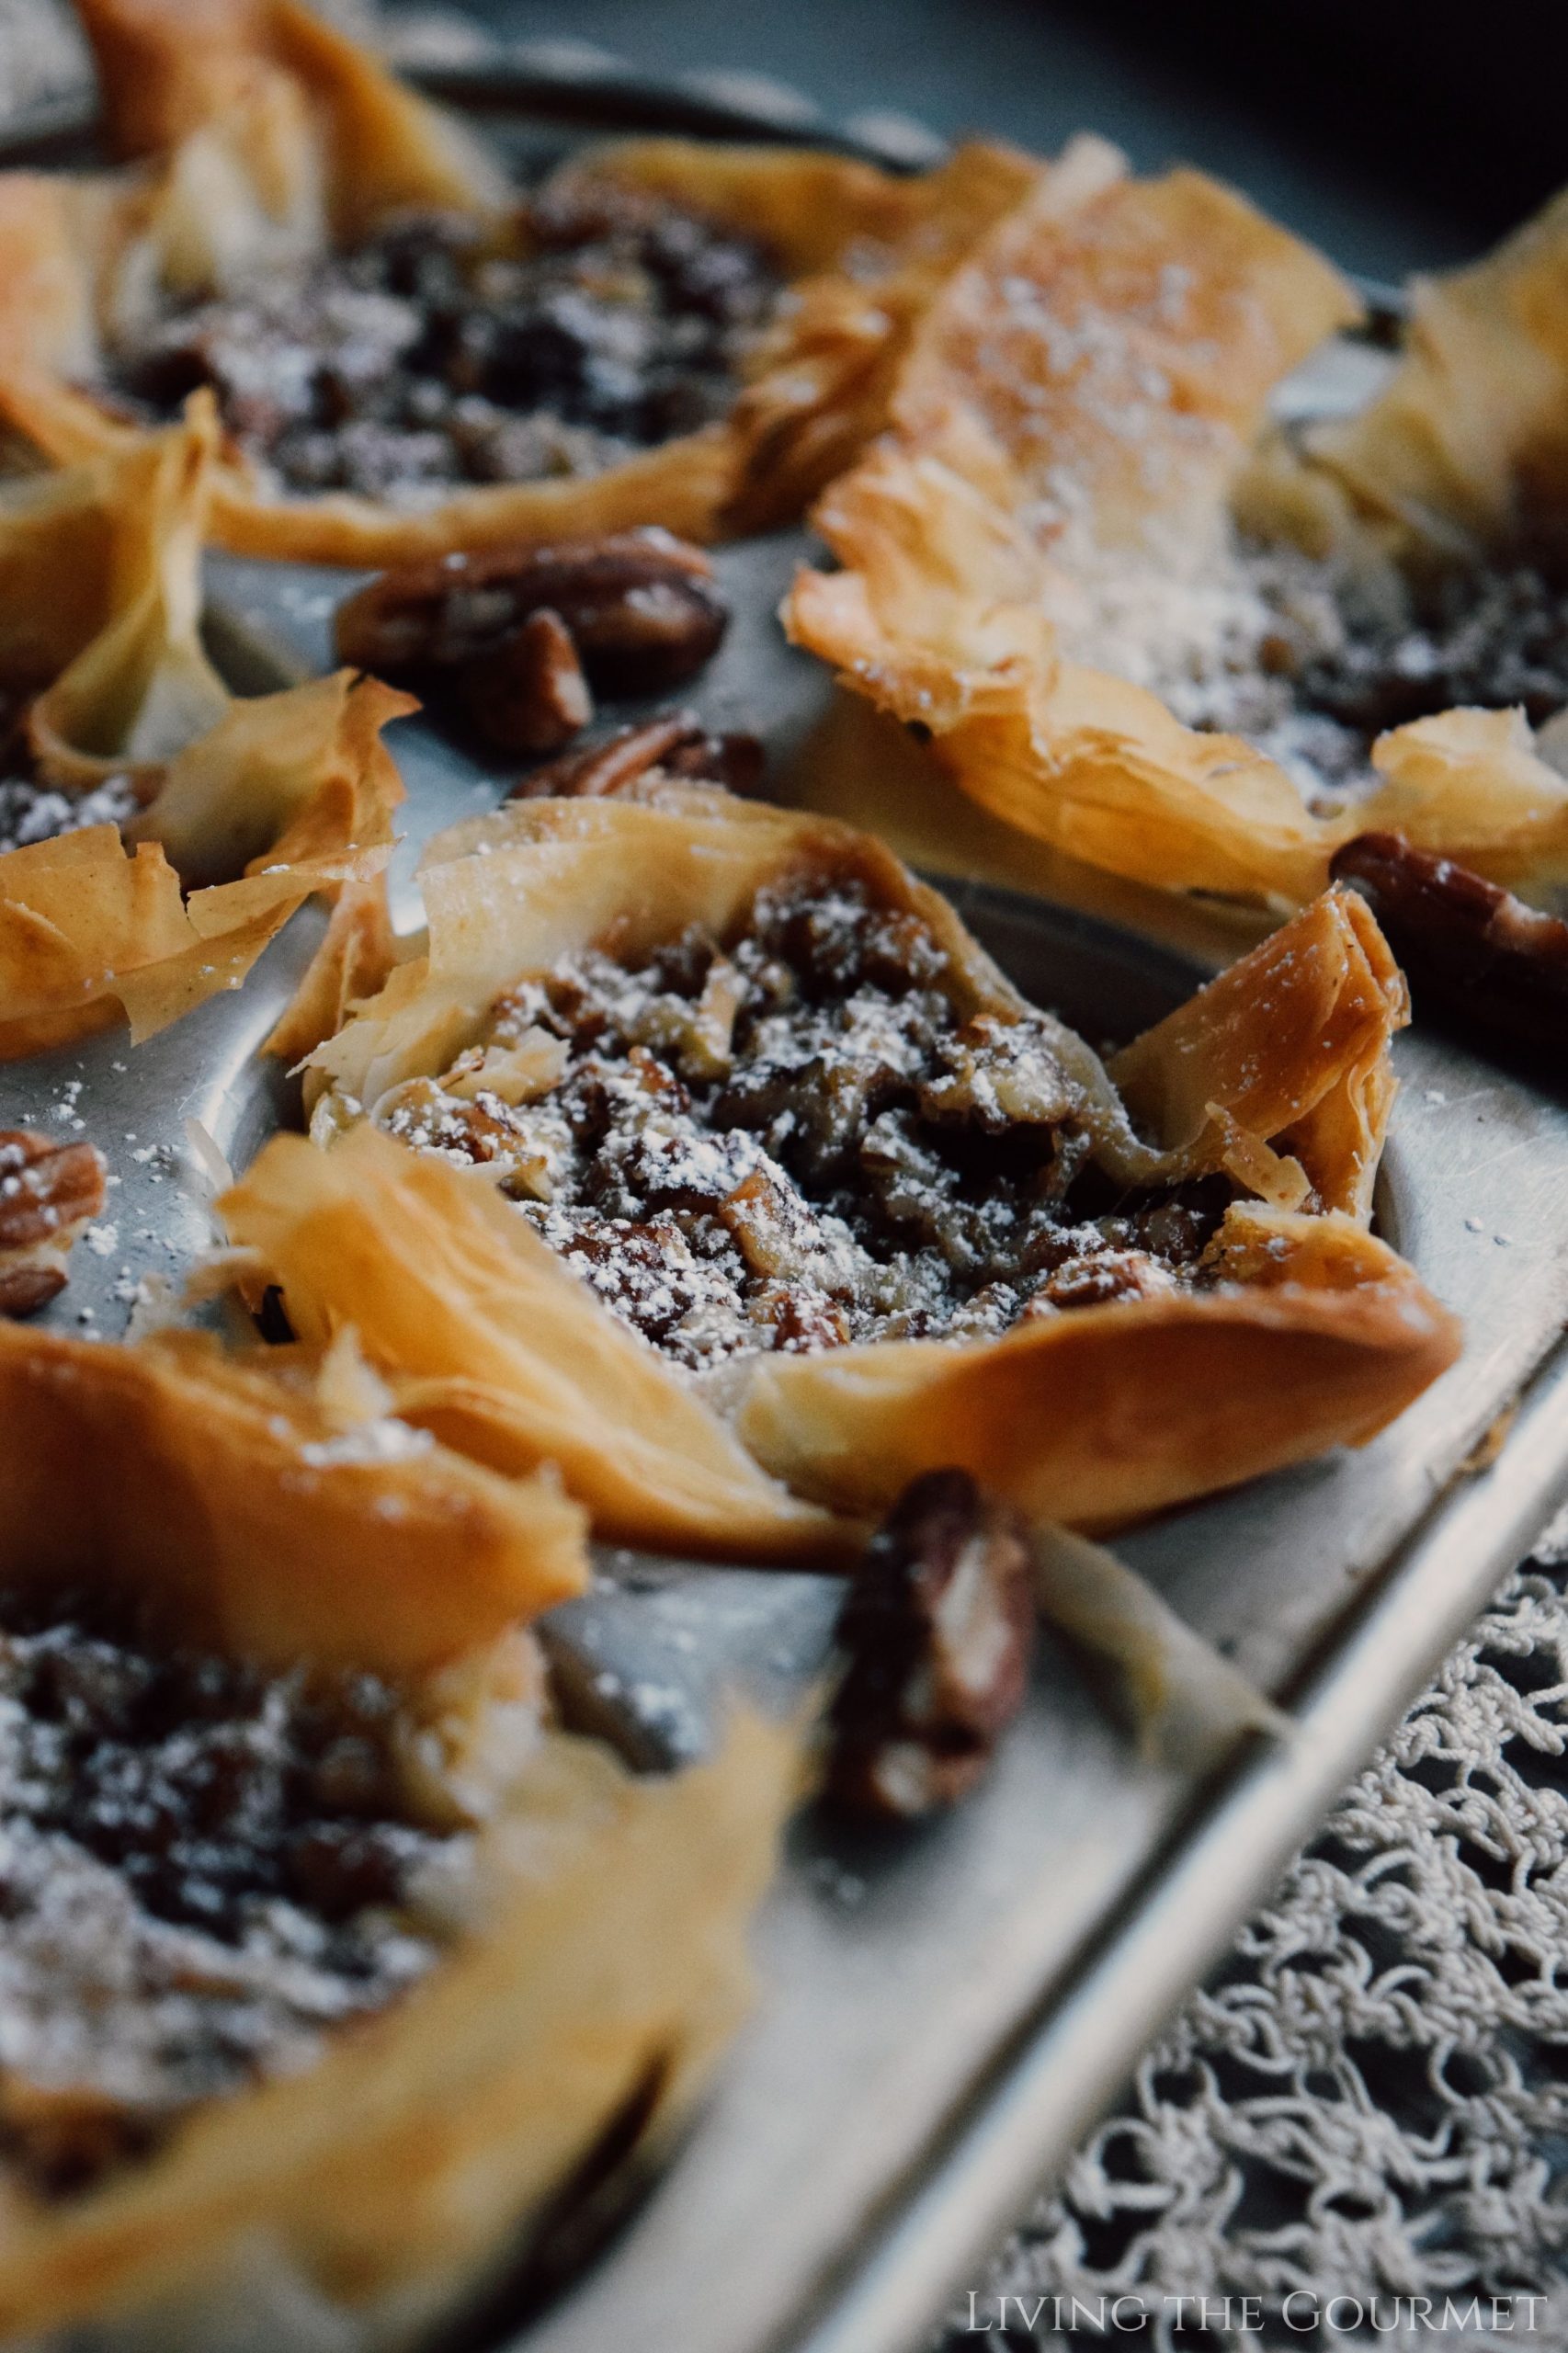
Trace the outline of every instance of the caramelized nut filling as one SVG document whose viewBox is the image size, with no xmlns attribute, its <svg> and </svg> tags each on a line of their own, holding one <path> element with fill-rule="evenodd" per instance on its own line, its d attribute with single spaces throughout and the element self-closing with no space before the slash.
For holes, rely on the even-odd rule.
<svg viewBox="0 0 1568 2353">
<path fill-rule="evenodd" d="M 734 401 L 743 359 L 780 291 L 780 278 L 760 246 L 660 199 L 606 183 L 588 190 L 546 191 L 521 210 L 504 252 L 462 215 L 406 215 L 357 249 L 294 267 L 270 267 L 264 281 L 166 315 L 110 355 L 109 388 L 160 416 L 172 416 L 198 385 L 213 386 L 227 430 L 278 488 L 302 494 L 344 490 L 417 504 L 458 485 L 596 474 L 630 455 L 721 418 Z"/>
<path fill-rule="evenodd" d="M 300 2071 L 331 2029 L 384 2007 L 433 1965 L 442 1932 L 426 1904 L 441 1865 L 460 1865 L 465 1841 L 415 1820 L 398 1770 L 398 1695 L 370 1677 L 273 1677 L 222 1658 L 151 1650 L 95 1610 L 0 1597 L 0 2149 L 17 2177 L 38 2195 L 62 2197 L 92 2186 L 115 2165 L 155 2147 L 191 2108 L 258 2078 Z"/>
<path fill-rule="evenodd" d="M 1043 1016 L 964 1017 L 952 995 L 947 951 L 919 915 L 875 905 L 858 878 L 839 878 L 760 892 L 737 937 L 726 944 L 693 931 L 634 971 L 591 952 L 520 984 L 497 1002 L 483 1037 L 441 1079 L 403 1082 L 373 1107 L 378 1122 L 415 1147 L 497 1165 L 505 1191 L 616 1313 L 683 1365 L 697 1370 L 752 1349 L 811 1350 L 859 1340 L 995 1335 L 1029 1314 L 1152 1292 L 1199 1279 L 1197 1262 L 1232 1194 L 1227 1180 L 1153 1199 L 1116 1201 L 1092 1168 L 1083 1106 Z"/>
<path fill-rule="evenodd" d="M 1455 566 L 1421 582 L 1311 559 L 1291 551 L 1235 551 L 1219 579 L 1103 603 L 1079 651 L 1153 688 L 1187 725 L 1244 736 L 1286 769 L 1308 801 L 1354 792 L 1371 782 L 1370 745 L 1382 732 L 1457 707 L 1520 708 L 1538 728 L 1568 705 L 1568 588 L 1528 562 Z"/>
</svg>

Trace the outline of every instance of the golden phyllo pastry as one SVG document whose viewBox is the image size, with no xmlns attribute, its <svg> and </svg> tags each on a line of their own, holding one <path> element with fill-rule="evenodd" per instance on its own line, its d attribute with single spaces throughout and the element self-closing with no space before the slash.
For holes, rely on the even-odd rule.
<svg viewBox="0 0 1568 2353">
<path fill-rule="evenodd" d="M 324 1361 L 291 1348 L 233 1359 L 192 1335 L 123 1349 L 0 1327 L 0 1739 L 7 1759 L 0 1825 L 7 1897 L 0 1930 L 0 2325 L 8 2339 L 91 2322 L 103 2344 L 401 2347 L 517 2261 L 541 2208 L 611 2126 L 628 2147 L 665 2131 L 699 2084 L 746 1997 L 744 1926 L 770 1869 L 792 1771 L 781 1739 L 738 1722 L 715 1761 L 666 1780 L 632 1780 L 604 1748 L 550 1729 L 538 1654 L 524 1621 L 584 1584 L 583 1516 L 549 1479 L 503 1480 L 397 1419 L 349 1342 Z"/>
<path fill-rule="evenodd" d="M 415 707 L 406 697 L 347 672 L 287 691 L 240 701 L 231 695 L 200 647 L 200 552 L 216 443 L 210 403 L 203 396 L 186 423 L 54 475 L 26 478 L 0 496 L 0 701 L 7 739 L 0 761 L 0 1060 L 76 1040 L 125 1017 L 140 1040 L 220 991 L 238 986 L 263 949 L 304 900 L 320 892 L 347 902 L 327 955 L 340 962 L 350 911 L 374 909 L 403 786 L 379 736 L 387 721 Z"/>
<path fill-rule="evenodd" d="M 111 177 L 0 179 L 0 415 L 57 462 L 110 446 L 202 382 L 217 390 L 227 436 L 212 517 L 220 542 L 253 553 L 347 563 L 390 563 L 465 548 L 658 523 L 701 539 L 791 517 L 883 421 L 892 370 L 911 326 L 944 278 L 1043 168 L 1005 149 L 976 144 L 928 175 L 903 178 L 838 156 L 656 141 L 613 145 L 563 167 L 525 198 L 483 144 L 293 0 L 81 0 L 80 13 L 97 54 L 111 145 L 137 169 Z"/>
<path fill-rule="evenodd" d="M 958 1464 L 1039 1517 L 1102 1528 L 1375 1431 L 1452 1359 L 1457 1327 L 1367 1222 L 1392 1093 L 1387 1041 L 1406 1013 L 1403 987 L 1373 921 L 1355 896 L 1336 890 L 1110 1063 L 1013 989 L 946 904 L 869 836 L 652 773 L 629 799 L 527 801 L 452 829 L 425 857 L 428 940 L 309 1063 L 313 1137 L 274 1140 L 222 1203 L 232 1234 L 312 1345 L 351 1324 L 409 1419 L 502 1471 L 552 1459 L 607 1535 L 763 1559 L 837 1552 L 921 1470 Z"/>
<path fill-rule="evenodd" d="M 1101 184 L 1068 204 L 1047 184 L 1024 199 L 949 282 L 915 332 L 892 406 L 892 433 L 821 502 L 816 519 L 843 569 L 802 575 L 787 608 L 790 630 L 876 704 L 932 736 L 939 760 L 971 798 L 1034 840 L 1139 883 L 1289 908 L 1322 889 L 1335 848 L 1366 828 L 1394 827 L 1502 881 L 1546 885 L 1564 871 L 1568 786 L 1529 730 L 1568 704 L 1568 608 L 1562 584 L 1562 388 L 1568 319 L 1562 206 L 1473 270 L 1416 290 L 1408 346 L 1392 381 L 1351 423 L 1269 426 L 1270 394 L 1358 306 L 1327 264 L 1222 188 L 1190 172 L 1143 182 L 1106 161 Z"/>
</svg>

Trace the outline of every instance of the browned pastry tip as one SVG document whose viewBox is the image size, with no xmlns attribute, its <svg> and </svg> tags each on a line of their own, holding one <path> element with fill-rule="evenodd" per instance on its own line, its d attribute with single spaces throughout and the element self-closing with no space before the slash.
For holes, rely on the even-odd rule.
<svg viewBox="0 0 1568 2353">
<path fill-rule="evenodd" d="M 65 1258 L 80 1230 L 104 1210 L 106 1165 L 95 1147 L 80 1142 L 59 1145 L 27 1131 L 0 1131 L 0 1315 L 21 1318 L 37 1311 L 61 1291 L 66 1284 Z"/>
<path fill-rule="evenodd" d="M 1420 1010 L 1423 1000 L 1444 1006 L 1506 1044 L 1562 1052 L 1568 1031 L 1568 926 L 1449 858 L 1415 847 L 1398 833 L 1369 832 L 1341 846 L 1331 863 L 1334 879 L 1352 883 L 1367 897 L 1410 981 Z"/>
<path fill-rule="evenodd" d="M 507 796 L 511 800 L 607 798 L 624 793 L 655 770 L 671 777 L 718 785 L 744 797 L 756 791 L 766 766 L 763 747 L 757 738 L 742 733 L 710 733 L 693 712 L 678 711 L 619 729 L 604 742 L 544 764 L 521 779 Z"/>
<path fill-rule="evenodd" d="M 639 697 L 667 692 L 696 674 L 716 652 L 728 626 L 728 609 L 714 586 L 711 563 L 700 551 L 654 528 L 546 548 L 504 549 L 407 566 L 381 574 L 344 603 L 335 619 L 335 644 L 343 662 L 426 693 L 503 748 L 548 750 L 569 738 L 528 742 L 518 729 L 536 728 L 551 691 L 562 722 L 574 702 L 564 654 L 569 646 L 588 687 L 613 697 Z M 528 632 L 547 613 L 554 627 Z"/>
<path fill-rule="evenodd" d="M 925 1473 L 905 1488 L 869 1545 L 841 1614 L 836 1638 L 847 1663 L 833 1703 L 826 1790 L 834 1802 L 857 1814 L 913 1820 L 967 1795 L 983 1774 L 998 1739 L 1023 1702 L 1034 1638 L 1035 1610 L 1024 1522 L 1017 1513 L 985 1496 L 971 1475 L 956 1469 Z"/>
</svg>

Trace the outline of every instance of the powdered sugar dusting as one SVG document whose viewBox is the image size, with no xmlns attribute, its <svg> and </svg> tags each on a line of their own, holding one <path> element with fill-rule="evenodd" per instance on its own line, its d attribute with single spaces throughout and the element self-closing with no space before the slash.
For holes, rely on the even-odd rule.
<svg viewBox="0 0 1568 2353">
<path fill-rule="evenodd" d="M 1043 1016 L 962 1012 L 947 953 L 919 915 L 879 904 L 857 876 L 822 876 L 760 894 L 737 938 L 687 933 L 635 970 L 589 952 L 518 984 L 497 1003 L 483 1040 L 442 1078 L 403 1082 L 372 1108 L 376 1120 L 416 1148 L 492 1166 L 519 1210 L 617 1315 L 683 1365 L 697 1370 L 754 1349 L 811 1350 L 873 1338 L 994 1336 L 1019 1318 L 1198 1279 L 1197 1261 L 1229 1195 L 1199 1204 L 1091 1202 L 1085 1106 Z M 509 1069 L 508 1101 L 475 1079 L 492 1063 Z M 519 1069 L 539 1074 L 531 1093 L 517 1083 Z"/>
<path fill-rule="evenodd" d="M 24 776 L 0 779 L 0 853 L 36 844 L 91 826 L 108 824 L 121 826 L 137 814 L 141 799 L 130 777 L 113 776 L 85 794 L 53 790 Z"/>
<path fill-rule="evenodd" d="M 267 1677 L 226 1660 L 153 1652 L 53 1599 L 37 1610 L 13 1595 L 0 1604 L 0 2150 L 34 2192 L 65 2196 L 153 2145 L 192 2105 L 309 2063 L 332 2028 L 385 2006 L 434 1964 L 439 1938 L 418 1897 L 425 1876 L 450 1867 L 466 1842 L 419 1824 L 403 1799 L 398 1759 L 399 1704 L 390 1688 L 364 1677 L 309 1688 L 301 1677 Z"/>
</svg>

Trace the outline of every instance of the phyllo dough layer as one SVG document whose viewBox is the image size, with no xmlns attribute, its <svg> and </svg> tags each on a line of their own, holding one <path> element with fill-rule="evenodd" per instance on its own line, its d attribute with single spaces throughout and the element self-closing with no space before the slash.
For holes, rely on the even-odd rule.
<svg viewBox="0 0 1568 2353">
<path fill-rule="evenodd" d="M 1107 1527 L 1380 1428 L 1453 1358 L 1457 1327 L 1367 1222 L 1392 1089 L 1387 1041 L 1406 1013 L 1403 983 L 1364 905 L 1335 891 L 1109 1063 L 1011 987 L 947 906 L 867 835 L 653 776 L 636 800 L 526 801 L 453 829 L 426 853 L 428 944 L 310 1061 L 315 1143 L 277 1138 L 223 1202 L 231 1231 L 313 1344 L 350 1323 L 406 1415 L 500 1470 L 551 1458 L 607 1535 L 768 1559 L 835 1551 L 923 1468 L 957 1463 L 1051 1519 Z"/>
<path fill-rule="evenodd" d="M 62 472 L 16 484 L 0 501 L 0 688 L 9 739 L 0 761 L 0 1060 L 74 1040 L 125 1017 L 137 1041 L 243 979 L 261 951 L 304 900 L 319 892 L 355 904 L 379 891 L 403 785 L 379 737 L 386 722 L 415 707 L 406 697 L 347 671 L 289 691 L 236 700 L 200 647 L 200 555 L 216 451 L 210 404 L 199 399 L 187 422 Z"/>
<path fill-rule="evenodd" d="M 1157 889 L 1215 893 L 1283 910 L 1322 889 L 1335 847 L 1360 830 L 1393 828 L 1495 879 L 1540 892 L 1563 876 L 1568 786 L 1530 730 L 1568 704 L 1568 597 L 1562 579 L 1561 392 L 1568 322 L 1562 204 L 1471 271 L 1417 287 L 1406 350 L 1389 385 L 1352 422 L 1276 429 L 1265 418 L 1270 392 L 1357 305 L 1326 264 L 1226 190 L 1189 172 L 1142 182 L 1108 165 L 1100 186 L 1064 206 L 1047 185 L 1028 197 L 951 278 L 915 331 L 892 404 L 892 433 L 822 500 L 815 518 L 843 569 L 803 574 L 787 607 L 790 630 L 877 705 L 926 732 L 960 788 L 1015 828 L 1088 863 Z"/>
<path fill-rule="evenodd" d="M 528 1618 L 585 1583 L 584 1516 L 549 1478 L 502 1479 L 403 1421 L 349 1340 L 324 1358 L 289 1348 L 231 1356 L 190 1336 L 123 1348 L 0 1327 L 0 1688 L 5 1692 L 6 1906 L 0 1937 L 0 2325 L 9 2338 L 90 2322 L 96 2343 L 205 2348 L 244 2333 L 271 2346 L 403 2347 L 516 2262 L 547 2203 L 609 2132 L 622 2150 L 662 2141 L 703 2080 L 748 1998 L 744 1926 L 770 1871 L 795 1773 L 786 1742 L 739 1721 L 710 1763 L 664 1779 L 632 1779 L 603 1747 L 551 1730 Z"/>
<path fill-rule="evenodd" d="M 345 563 L 393 563 L 453 549 L 656 523 L 705 539 L 791 517 L 883 421 L 892 374 L 910 328 L 947 275 L 1044 167 L 1001 147 L 973 144 L 926 176 L 899 176 L 832 155 L 654 141 L 612 145 L 561 170 L 527 200 L 481 143 L 294 0 L 222 0 L 193 14 L 175 0 L 83 0 L 114 147 L 138 165 L 129 176 L 0 178 L 0 415 L 57 463 L 118 444 L 129 431 L 124 395 L 147 415 L 198 380 L 218 387 L 228 433 L 212 515 L 220 542 L 253 553 Z"/>
</svg>

